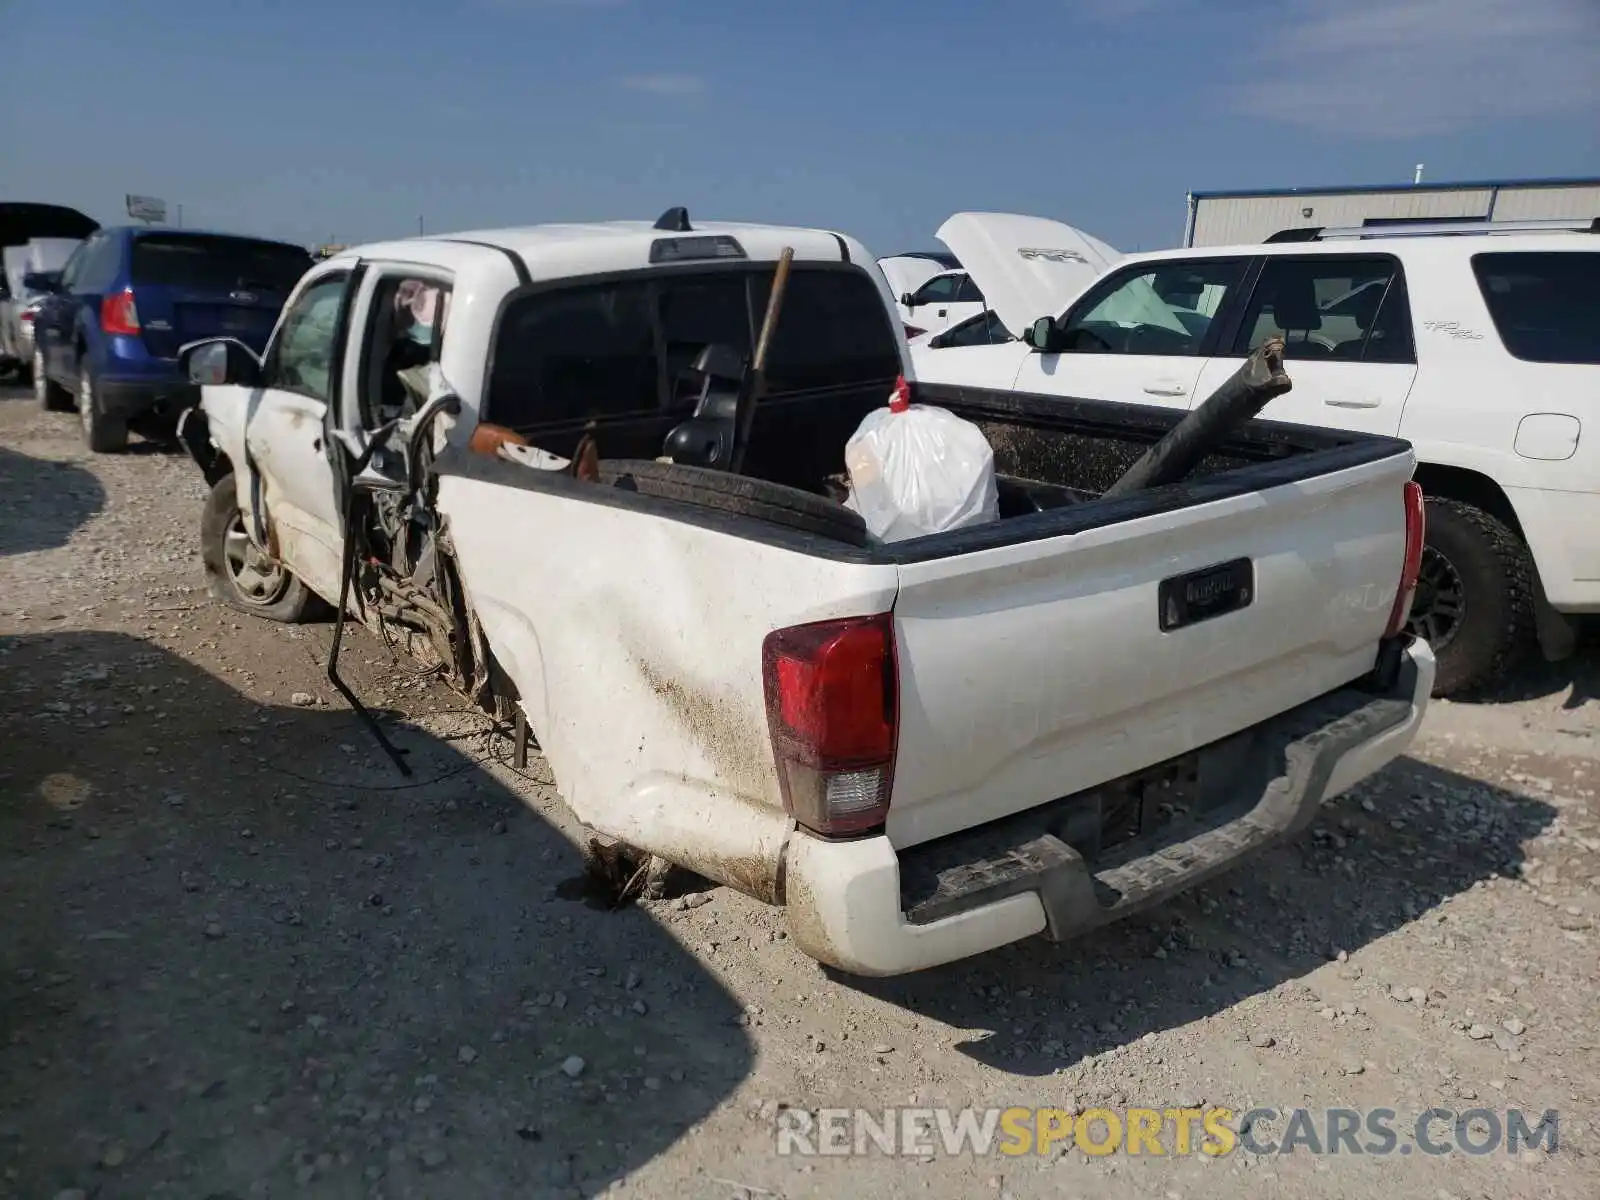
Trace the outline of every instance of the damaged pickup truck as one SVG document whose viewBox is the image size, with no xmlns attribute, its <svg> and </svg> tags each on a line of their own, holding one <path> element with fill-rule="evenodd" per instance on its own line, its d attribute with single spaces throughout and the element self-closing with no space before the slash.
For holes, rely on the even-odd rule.
<svg viewBox="0 0 1600 1200">
<path fill-rule="evenodd" d="M 968 388 L 915 388 L 911 397 L 977 424 L 994 450 L 998 518 L 948 531 L 877 543 L 838 491 L 846 441 L 910 369 L 893 298 L 861 244 L 829 231 L 691 222 L 677 209 L 655 222 L 535 227 L 413 239 L 347 249 L 312 268 L 293 292 L 263 358 L 221 338 L 182 351 L 203 396 L 181 431 L 211 486 L 201 549 L 218 596 L 242 610 L 285 621 L 336 608 L 335 655 L 346 615 L 412 652 L 490 714 L 530 726 L 573 813 L 594 833 L 785 908 L 794 940 L 819 961 L 868 976 L 916 971 L 1038 934 L 1066 939 L 1167 897 L 1308 826 L 1322 803 L 1405 752 L 1422 719 L 1435 672 L 1429 647 L 1400 633 L 1421 553 L 1422 517 L 1409 444 L 1390 438 L 1246 420 L 1210 437 L 1174 475 L 1168 449 L 1182 412 Z"/>
</svg>

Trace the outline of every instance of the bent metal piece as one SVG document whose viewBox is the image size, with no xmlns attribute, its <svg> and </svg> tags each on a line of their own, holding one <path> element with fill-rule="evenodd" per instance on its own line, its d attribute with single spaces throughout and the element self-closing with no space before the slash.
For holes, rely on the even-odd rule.
<svg viewBox="0 0 1600 1200">
<path fill-rule="evenodd" d="M 493 457 L 498 455 L 501 445 L 529 445 L 528 439 L 510 428 L 486 422 L 479 422 L 472 433 L 468 446 L 468 451 Z"/>
<path fill-rule="evenodd" d="M 1290 391 L 1293 385 L 1283 366 L 1284 341 L 1280 338 L 1271 338 L 1250 355 L 1237 371 L 1225 381 L 1202 404 L 1188 414 L 1102 494 L 1105 500 L 1174 483 L 1180 480 L 1240 426 L 1257 415 L 1272 400 Z"/>
<path fill-rule="evenodd" d="M 400 424 L 398 419 L 376 429 L 366 446 L 350 465 L 346 474 L 344 537 L 340 588 L 326 670 L 328 680 L 349 704 L 402 775 L 409 778 L 413 772 L 403 757 L 406 751 L 396 746 L 386 735 L 376 719 L 339 674 L 338 665 L 351 588 L 358 554 L 358 538 L 371 504 L 370 493 L 357 488 L 355 480 L 367 467 L 376 451 L 388 441 Z"/>
</svg>

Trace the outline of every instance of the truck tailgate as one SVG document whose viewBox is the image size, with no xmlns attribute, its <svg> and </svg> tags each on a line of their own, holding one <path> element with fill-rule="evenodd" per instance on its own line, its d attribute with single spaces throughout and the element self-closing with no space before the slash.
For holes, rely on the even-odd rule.
<svg viewBox="0 0 1600 1200">
<path fill-rule="evenodd" d="M 888 832 L 897 848 L 924 843 L 1129 774 L 1249 727 L 1360 677 L 1371 668 L 1395 598 L 1405 550 L 1404 484 L 1413 475 L 1414 455 L 1403 453 L 1298 481 L 1077 532 L 954 556 L 902 563 L 895 613 L 901 688 L 900 736 Z"/>
</svg>

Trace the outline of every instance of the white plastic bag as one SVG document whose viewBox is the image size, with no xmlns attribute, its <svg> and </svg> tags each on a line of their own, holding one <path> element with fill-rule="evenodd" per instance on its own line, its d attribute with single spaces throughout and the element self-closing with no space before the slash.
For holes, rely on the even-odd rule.
<svg viewBox="0 0 1600 1200">
<path fill-rule="evenodd" d="M 873 538 L 889 542 L 995 521 L 999 516 L 992 449 L 978 427 L 942 408 L 909 404 L 909 390 L 902 379 L 892 396 L 888 407 L 870 412 L 846 445 L 845 457 L 852 490 L 846 505 L 861 514 Z"/>
</svg>

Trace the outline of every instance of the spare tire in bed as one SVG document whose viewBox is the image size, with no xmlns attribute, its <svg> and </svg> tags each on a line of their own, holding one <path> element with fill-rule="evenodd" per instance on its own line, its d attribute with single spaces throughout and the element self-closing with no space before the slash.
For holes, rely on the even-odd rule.
<svg viewBox="0 0 1600 1200">
<path fill-rule="evenodd" d="M 707 468 L 645 460 L 601 460 L 600 482 L 649 496 L 675 500 L 726 513 L 750 517 L 792 530 L 819 536 L 862 548 L 870 543 L 864 520 L 855 512 L 824 497 L 787 486 Z"/>
</svg>

